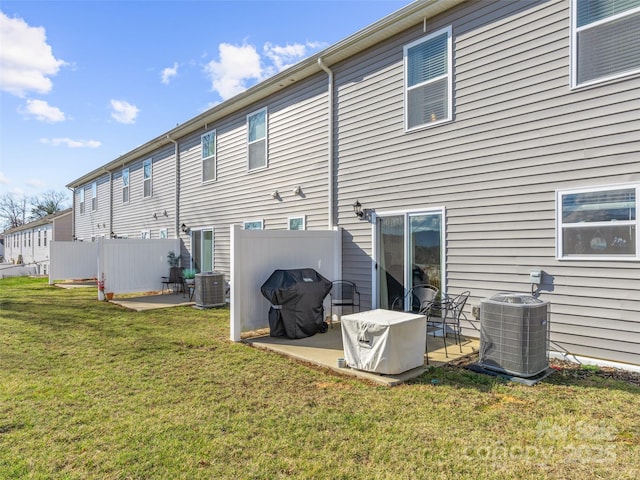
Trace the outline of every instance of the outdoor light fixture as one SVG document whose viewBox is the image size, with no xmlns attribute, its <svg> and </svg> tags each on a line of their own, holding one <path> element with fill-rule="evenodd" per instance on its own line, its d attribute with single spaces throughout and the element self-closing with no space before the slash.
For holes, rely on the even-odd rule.
<svg viewBox="0 0 640 480">
<path fill-rule="evenodd" d="M 187 233 L 188 232 L 188 228 L 185 223 L 182 223 L 180 228 L 183 233 Z"/>
<path fill-rule="evenodd" d="M 353 205 L 354 214 L 360 219 L 363 219 L 364 215 L 364 213 L 362 209 L 362 206 L 358 200 L 356 200 L 356 201 Z"/>
<path fill-rule="evenodd" d="M 278 199 L 279 198 L 279 194 L 278 190 L 276 190 L 271 193 L 271 197 L 274 199 Z"/>
<path fill-rule="evenodd" d="M 154 220 L 155 219 L 157 219 L 157 215 L 155 212 L 153 215 Z"/>
<path fill-rule="evenodd" d="M 293 193 L 295 195 L 300 195 L 302 191 L 300 186 L 296 186 L 295 188 L 294 186 Z"/>
<path fill-rule="evenodd" d="M 166 210 L 164 210 L 163 214 L 166 218 L 168 215 L 168 214 Z"/>
</svg>

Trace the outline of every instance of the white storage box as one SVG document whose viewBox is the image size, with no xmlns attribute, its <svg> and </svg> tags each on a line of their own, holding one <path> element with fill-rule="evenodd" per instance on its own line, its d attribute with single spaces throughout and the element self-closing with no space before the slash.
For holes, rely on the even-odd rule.
<svg viewBox="0 0 640 480">
<path fill-rule="evenodd" d="M 360 370 L 385 374 L 398 374 L 423 365 L 426 346 L 426 316 L 411 313 L 379 309 L 342 316 L 341 320 L 342 336 L 345 360 L 348 366 Z"/>
</svg>

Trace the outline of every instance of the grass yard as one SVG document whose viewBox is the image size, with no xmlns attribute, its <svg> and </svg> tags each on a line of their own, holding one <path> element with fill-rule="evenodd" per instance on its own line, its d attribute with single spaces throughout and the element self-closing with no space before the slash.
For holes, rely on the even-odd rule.
<svg viewBox="0 0 640 480">
<path fill-rule="evenodd" d="M 113 304 L 98 302 L 96 289 L 57 289 L 42 279 L 13 278 L 0 280 L 0 478 L 50 479 L 272 479 L 283 478 L 372 479 L 598 479 L 636 479 L 640 470 L 640 387 L 584 369 L 579 376 L 562 370 L 532 388 L 452 367 L 433 369 L 412 383 L 392 388 L 371 385 L 228 340 L 230 315 L 226 309 L 198 310 L 188 307 L 142 312 L 128 311 Z"/>
</svg>

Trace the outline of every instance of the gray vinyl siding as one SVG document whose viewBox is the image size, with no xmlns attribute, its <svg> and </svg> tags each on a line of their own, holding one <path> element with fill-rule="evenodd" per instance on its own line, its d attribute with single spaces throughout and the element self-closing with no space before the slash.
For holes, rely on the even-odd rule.
<svg viewBox="0 0 640 480">
<path fill-rule="evenodd" d="M 288 229 L 287 217 L 305 215 L 307 230 L 327 229 L 328 161 L 327 139 L 328 133 L 327 77 L 322 73 L 289 87 L 261 102 L 205 128 L 190 137 L 180 140 L 180 220 L 193 229 L 214 227 L 214 269 L 230 274 L 230 225 L 249 220 L 264 220 L 264 229 Z M 249 172 L 247 165 L 247 138 L 246 115 L 267 106 L 268 124 L 268 168 Z M 200 135 L 215 129 L 217 136 L 217 180 L 204 183 L 201 180 L 201 154 Z M 181 233 L 184 242 L 183 261 L 191 254 L 190 237 Z M 294 195 L 293 191 L 296 186 L 302 187 L 302 196 Z M 282 199 L 273 199 L 270 194 L 277 189 Z"/>
<path fill-rule="evenodd" d="M 78 240 L 89 241 L 100 236 L 109 236 L 110 214 L 110 189 L 109 174 L 105 174 L 95 180 L 97 188 L 97 206 L 96 211 L 92 210 L 92 187 L 93 181 L 82 186 L 76 189 L 74 197 L 75 223 L 75 235 Z M 80 201 L 79 192 L 83 188 L 85 192 L 85 206 L 84 213 L 80 214 Z"/>
<path fill-rule="evenodd" d="M 160 229 L 166 228 L 168 232 L 168 238 L 176 238 L 176 210 L 175 206 L 176 188 L 175 150 L 173 144 L 169 144 L 124 166 L 113 173 L 113 222 L 112 231 L 119 236 L 127 236 L 131 238 L 140 238 L 141 230 L 149 230 L 152 239 L 159 239 Z M 143 162 L 148 159 L 152 159 L 152 195 L 144 198 L 143 175 Z M 122 203 L 122 170 L 129 167 L 129 203 Z"/>
<path fill-rule="evenodd" d="M 640 262 L 584 261 L 556 261 L 555 240 L 555 190 L 640 181 L 640 79 L 632 78 L 587 89 L 570 91 L 570 40 L 569 1 L 530 2 L 471 2 L 428 21 L 426 34 L 419 25 L 335 67 L 337 92 L 336 169 L 338 223 L 345 228 L 343 251 L 343 277 L 356 281 L 361 288 L 365 305 L 370 305 L 373 249 L 370 223 L 357 221 L 350 206 L 357 198 L 365 208 L 387 211 L 439 207 L 446 207 L 446 290 L 452 294 L 471 289 L 469 311 L 483 299 L 501 291 L 530 292 L 529 269 L 540 268 L 545 272 L 540 298 L 550 301 L 552 349 L 631 363 L 640 363 Z M 403 123 L 403 46 L 448 25 L 452 25 L 454 50 L 454 122 L 405 134 Z"/>
</svg>

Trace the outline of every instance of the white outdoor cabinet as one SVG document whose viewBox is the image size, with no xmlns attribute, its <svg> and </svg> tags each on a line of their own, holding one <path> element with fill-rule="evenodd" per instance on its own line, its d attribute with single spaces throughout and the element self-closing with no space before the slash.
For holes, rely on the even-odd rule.
<svg viewBox="0 0 640 480">
<path fill-rule="evenodd" d="M 379 309 L 342 316 L 341 323 L 343 344 L 345 359 L 348 366 L 356 369 L 384 374 L 398 374 L 423 365 L 426 348 L 426 317 L 423 315 Z"/>
</svg>

